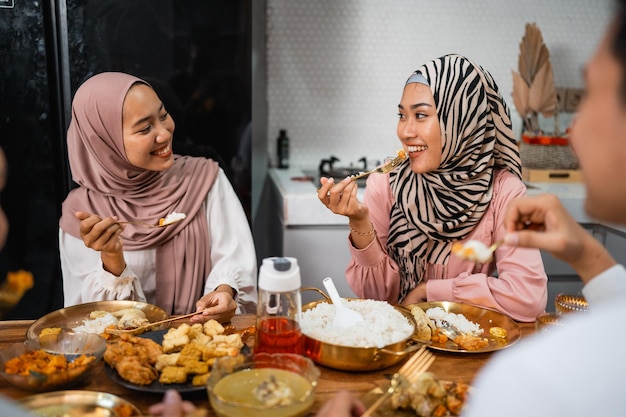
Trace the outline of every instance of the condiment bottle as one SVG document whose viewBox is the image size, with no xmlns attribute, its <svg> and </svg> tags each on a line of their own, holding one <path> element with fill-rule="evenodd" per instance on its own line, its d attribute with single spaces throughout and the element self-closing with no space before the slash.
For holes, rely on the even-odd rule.
<svg viewBox="0 0 626 417">
<path fill-rule="evenodd" d="M 281 168 L 285 169 L 289 167 L 289 139 L 286 133 L 286 130 L 282 129 L 279 132 L 279 136 L 277 139 L 277 148 L 278 168 Z"/>
<path fill-rule="evenodd" d="M 257 315 L 257 329 L 254 349 L 255 353 L 263 352 L 270 353 L 291 353 L 304 354 L 304 343 L 299 322 L 302 308 L 302 304 L 300 291 L 301 281 L 300 270 L 296 259 L 288 257 L 270 257 L 263 260 L 259 273 Z"/>
</svg>

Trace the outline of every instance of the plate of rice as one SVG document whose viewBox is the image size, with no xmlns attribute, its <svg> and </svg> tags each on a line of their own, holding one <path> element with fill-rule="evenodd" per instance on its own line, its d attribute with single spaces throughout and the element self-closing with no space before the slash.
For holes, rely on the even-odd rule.
<svg viewBox="0 0 626 417">
<path fill-rule="evenodd" d="M 438 302 L 427 302 L 407 305 L 406 308 L 411 311 L 416 320 L 417 328 L 414 336 L 415 340 L 428 344 L 431 349 L 451 352 L 478 353 L 492 352 L 506 348 L 517 342 L 521 337 L 521 330 L 519 325 L 509 317 L 498 312 L 466 304 L 444 301 Z M 461 335 L 453 340 L 446 336 L 440 329 L 445 326 L 452 327 Z"/>
<path fill-rule="evenodd" d="M 129 313 L 136 312 L 136 314 L 129 314 L 125 317 L 133 316 L 132 320 L 146 321 L 150 323 L 170 318 L 168 313 L 159 307 L 148 303 L 129 300 L 110 300 L 85 303 L 67 307 L 49 313 L 36 320 L 29 328 L 26 335 L 28 340 L 38 340 L 43 336 L 54 336 L 62 332 L 85 333 L 92 333 L 101 335 L 106 338 L 110 335 L 104 333 L 105 328 L 118 325 L 123 316 L 119 316 L 121 312 Z M 163 327 L 157 327 L 152 330 L 169 327 L 167 322 Z"/>
</svg>

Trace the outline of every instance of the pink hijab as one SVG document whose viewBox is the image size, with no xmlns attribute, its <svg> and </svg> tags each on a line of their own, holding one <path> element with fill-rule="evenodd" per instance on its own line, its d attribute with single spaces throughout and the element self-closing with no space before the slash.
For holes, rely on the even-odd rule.
<svg viewBox="0 0 626 417">
<path fill-rule="evenodd" d="M 205 201 L 218 173 L 218 163 L 209 159 L 175 155 L 174 167 L 164 172 L 149 171 L 135 167 L 127 159 L 124 148 L 122 128 L 122 109 L 125 96 L 133 84 L 147 82 L 124 73 L 109 72 L 92 76 L 77 91 L 73 101 L 71 122 L 67 132 L 68 155 L 73 180 L 80 186 L 70 192 L 63 204 L 60 228 L 80 239 L 79 222 L 74 216 L 76 211 L 95 213 L 103 217 L 117 216 L 120 220 L 154 222 L 172 212 L 186 213 L 186 219 L 165 229 L 128 225 L 122 235 L 125 250 L 129 251 L 156 248 L 156 304 L 171 314 L 182 314 L 195 311 L 195 303 L 203 294 L 205 282 L 211 268 L 207 218 L 203 210 Z"/>
</svg>

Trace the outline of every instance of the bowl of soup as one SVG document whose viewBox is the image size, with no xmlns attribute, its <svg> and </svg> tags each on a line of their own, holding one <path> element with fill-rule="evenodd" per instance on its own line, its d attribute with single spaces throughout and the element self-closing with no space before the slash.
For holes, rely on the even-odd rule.
<svg viewBox="0 0 626 417">
<path fill-rule="evenodd" d="M 260 417 L 264 416 L 281 417 L 298 417 L 307 415 L 314 401 L 314 395 L 320 373 L 312 361 L 303 355 L 284 353 L 257 353 L 257 354 L 222 357 L 215 362 L 207 382 L 207 390 L 211 406 L 218 417 Z"/>
</svg>

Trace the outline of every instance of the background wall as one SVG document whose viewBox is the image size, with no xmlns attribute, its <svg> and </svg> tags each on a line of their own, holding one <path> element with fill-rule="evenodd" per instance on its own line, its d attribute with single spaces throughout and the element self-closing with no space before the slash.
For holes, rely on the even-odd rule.
<svg viewBox="0 0 626 417">
<path fill-rule="evenodd" d="M 537 23 L 550 53 L 556 87 L 583 88 L 582 68 L 597 45 L 611 16 L 611 0 L 592 2 L 588 0 L 484 0 L 480 2 L 463 0 L 428 1 L 422 0 L 316 0 L 267 0 L 267 95 L 268 103 L 267 152 L 274 167 L 276 159 L 276 138 L 280 129 L 287 129 L 291 142 L 291 165 L 315 169 L 320 160 L 333 155 L 339 158 L 338 166 L 346 166 L 364 156 L 370 159 L 380 159 L 395 152 L 398 147 L 396 132 L 397 108 L 405 79 L 421 64 L 447 53 L 460 53 L 474 60 L 492 73 L 511 109 L 515 131 L 519 136 L 521 121 L 514 108 L 512 98 L 512 71 L 517 71 L 519 47 L 527 23 Z"/>
</svg>

